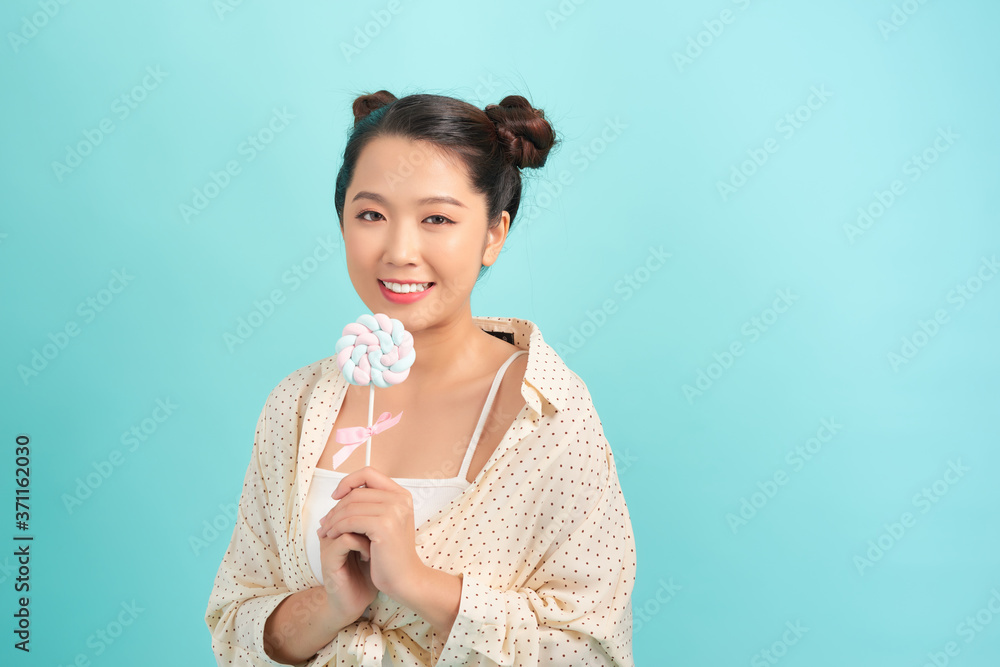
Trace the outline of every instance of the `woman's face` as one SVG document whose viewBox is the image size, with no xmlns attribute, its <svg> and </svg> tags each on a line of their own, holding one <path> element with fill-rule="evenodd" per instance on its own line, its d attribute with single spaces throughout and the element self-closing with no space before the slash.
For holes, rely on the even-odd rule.
<svg viewBox="0 0 1000 667">
<path fill-rule="evenodd" d="M 348 273 L 358 294 L 373 313 L 382 313 L 400 320 L 411 333 L 461 317 L 469 308 L 469 298 L 482 265 L 492 265 L 501 249 L 510 221 L 505 210 L 501 224 L 487 231 L 486 196 L 473 191 L 459 159 L 452 159 L 430 142 L 416 142 L 400 137 L 382 137 L 372 140 L 361 152 L 344 201 L 343 231 Z M 398 294 L 400 282 L 408 293 Z"/>
</svg>

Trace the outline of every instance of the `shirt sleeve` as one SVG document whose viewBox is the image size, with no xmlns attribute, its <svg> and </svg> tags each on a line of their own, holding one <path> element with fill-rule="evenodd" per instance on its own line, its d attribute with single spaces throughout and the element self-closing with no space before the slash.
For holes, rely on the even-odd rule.
<svg viewBox="0 0 1000 667">
<path fill-rule="evenodd" d="M 573 665 L 634 667 L 632 652 L 632 621 L 631 598 L 636 569 L 634 534 L 608 444 L 604 441 L 604 456 L 599 456 L 590 474 L 597 477 L 597 496 L 575 510 L 586 514 L 569 533 L 548 550 L 529 589 L 496 590 L 474 574 L 463 572 L 460 608 L 444 646 L 436 634 L 433 638 L 434 667 L 456 667 L 460 665 L 535 667 Z"/>
<path fill-rule="evenodd" d="M 260 464 L 260 454 L 265 438 L 267 404 L 265 404 L 258 421 L 252 453 L 245 476 L 232 538 L 215 578 L 205 618 L 212 635 L 212 647 L 220 666 L 246 666 L 283 665 L 269 658 L 264 649 L 263 632 L 266 620 L 281 601 L 292 593 L 285 584 L 281 571 L 279 552 L 267 513 L 268 503 L 276 500 L 268 498 L 268 486 Z"/>
</svg>

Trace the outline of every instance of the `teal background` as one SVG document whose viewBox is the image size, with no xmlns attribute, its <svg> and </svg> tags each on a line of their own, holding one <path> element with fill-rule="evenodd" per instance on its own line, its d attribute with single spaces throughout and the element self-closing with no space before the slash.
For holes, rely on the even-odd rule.
<svg viewBox="0 0 1000 667">
<path fill-rule="evenodd" d="M 327 238 L 339 241 L 332 193 L 357 94 L 386 88 L 397 96 L 428 91 L 455 96 L 482 107 L 520 93 L 545 112 L 563 142 L 541 170 L 526 173 L 525 201 L 501 259 L 473 294 L 473 314 L 530 318 L 588 385 L 613 449 L 637 539 L 638 575 L 633 595 L 637 665 L 1000 665 L 1000 459 L 998 455 L 1000 283 L 989 264 L 998 254 L 998 4 L 986 1 L 805 3 L 716 0 L 654 3 L 398 2 L 318 3 L 221 3 L 14 2 L 0 8 L 3 109 L 0 250 L 3 325 L 1 494 L 7 514 L 0 578 L 3 664 L 69 665 L 81 653 L 95 665 L 214 665 L 204 614 L 213 579 L 233 528 L 224 508 L 239 498 L 257 418 L 268 392 L 289 372 L 330 354 L 341 327 L 364 310 L 336 252 L 297 285 L 285 277 Z M 14 439 L 20 433 L 31 438 L 31 657 L 14 650 Z M 232 159 L 241 171 L 188 223 L 178 209 Z M 276 288 L 285 298 L 247 340 L 231 349 L 223 338 Z M 61 177 L 52 166 L 106 118 L 114 127 L 79 165 Z M 275 108 L 295 116 L 251 162 L 239 144 L 266 126 Z M 21 376 L 34 355 L 74 321 L 80 328 L 37 375 Z M 134 278 L 90 320 L 85 306 L 123 269 Z M 95 638 L 133 600 L 142 611 L 110 645 Z M 151 417 L 159 399 L 177 406 L 163 423 L 147 421 L 147 438 L 127 445 L 121 435 Z M 64 498 L 101 465 L 112 472 L 79 504 L 67 510 Z M 116 100 L 141 85 L 149 67 L 165 73 L 126 116 Z M 392 17 L 350 58 L 343 51 L 374 13 Z M 895 180 L 900 192 L 867 229 L 857 228 L 858 208 L 888 200 Z M 756 153 L 744 182 L 724 196 L 719 186 Z M 769 312 L 781 289 L 795 297 L 782 313 Z M 801 125 L 791 135 L 781 119 L 798 111 Z M 911 160 L 928 150 L 935 161 L 922 171 Z M 652 247 L 671 256 L 647 266 Z"/>
</svg>

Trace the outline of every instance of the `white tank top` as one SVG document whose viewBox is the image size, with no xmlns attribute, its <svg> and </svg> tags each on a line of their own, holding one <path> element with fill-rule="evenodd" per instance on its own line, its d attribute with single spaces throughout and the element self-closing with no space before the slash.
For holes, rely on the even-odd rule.
<svg viewBox="0 0 1000 667">
<path fill-rule="evenodd" d="M 394 481 L 411 492 L 413 499 L 415 528 L 419 526 L 449 503 L 471 485 L 466 478 L 471 460 L 504 373 L 513 360 L 521 354 L 527 354 L 527 350 L 519 350 L 511 355 L 498 370 L 473 435 L 468 446 L 458 475 L 452 478 L 412 478 L 392 477 Z M 347 473 L 332 471 L 316 467 L 312 478 L 303 510 L 303 522 L 306 554 L 314 576 L 322 583 L 319 537 L 317 533 L 320 521 L 338 501 L 329 497 Z M 383 667 L 389 667 L 393 665 L 387 650 L 383 660 Z M 364 612 L 363 617 L 370 618 L 370 606 Z"/>
</svg>

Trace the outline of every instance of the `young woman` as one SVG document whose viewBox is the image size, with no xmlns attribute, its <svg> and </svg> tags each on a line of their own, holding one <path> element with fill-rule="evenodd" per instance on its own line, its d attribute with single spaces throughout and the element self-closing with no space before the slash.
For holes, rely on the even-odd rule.
<svg viewBox="0 0 1000 667">
<path fill-rule="evenodd" d="M 219 665 L 455 665 L 601 665 L 633 667 L 631 595 L 637 570 L 634 537 L 611 450 L 586 387 L 544 340 L 536 324 L 524 319 L 471 316 L 470 294 L 478 278 L 496 261 L 520 206 L 521 168 L 541 167 L 556 139 L 549 122 L 520 95 L 482 109 L 443 95 L 412 95 L 399 99 L 382 90 L 354 101 L 355 124 L 337 180 L 335 197 L 351 283 L 368 308 L 400 321 L 413 336 L 416 358 L 404 383 L 376 390 L 374 413 L 404 414 L 396 425 L 372 438 L 369 467 L 361 445 L 334 471 L 337 429 L 367 424 L 369 387 L 348 384 L 332 355 L 289 374 L 269 395 L 260 416 L 232 539 L 215 579 L 206 615 Z"/>
</svg>

